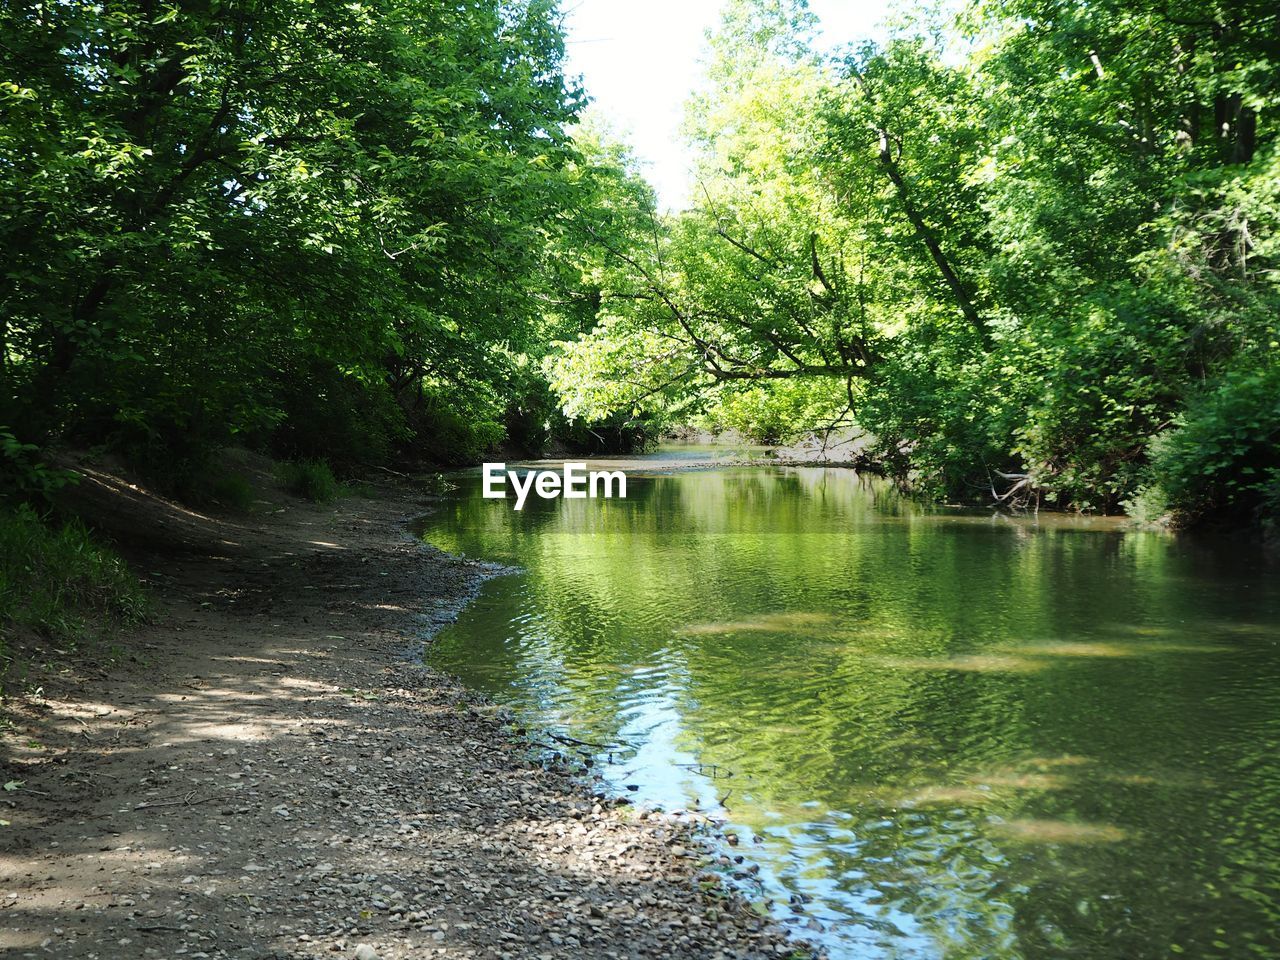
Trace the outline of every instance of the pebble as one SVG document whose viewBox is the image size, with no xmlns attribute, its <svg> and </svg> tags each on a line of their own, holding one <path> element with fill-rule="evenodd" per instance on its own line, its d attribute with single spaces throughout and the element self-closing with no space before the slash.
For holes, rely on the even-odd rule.
<svg viewBox="0 0 1280 960">
<path fill-rule="evenodd" d="M 28 922 L 27 942 L 39 944 L 62 916 L 69 933 L 50 947 L 64 956 L 263 960 L 276 956 L 348 956 L 358 960 L 416 960 L 427 957 L 724 958 L 762 960 L 806 949 L 753 909 L 741 889 L 718 885 L 729 865 L 702 852 L 693 818 L 620 806 L 594 782 L 542 761 L 527 735 L 478 695 L 406 657 L 423 621 L 445 622 L 494 568 L 463 563 L 402 537 L 399 514 L 377 501 L 354 498 L 293 528 L 279 528 L 289 518 L 257 517 L 221 538 L 271 559 L 240 581 L 215 564 L 223 585 L 200 589 L 210 607 L 174 607 L 148 636 L 160 649 L 144 676 L 125 683 L 89 680 L 57 702 L 60 709 L 78 708 L 88 727 L 54 714 L 37 737 L 60 761 L 52 774 L 32 769 L 33 789 L 81 792 L 58 809 L 60 823 L 15 831 L 13 876 L 42 879 L 6 882 L 5 935 Z M 203 661 L 183 646 L 205 636 Z M 128 698 L 145 681 L 146 696 Z"/>
</svg>

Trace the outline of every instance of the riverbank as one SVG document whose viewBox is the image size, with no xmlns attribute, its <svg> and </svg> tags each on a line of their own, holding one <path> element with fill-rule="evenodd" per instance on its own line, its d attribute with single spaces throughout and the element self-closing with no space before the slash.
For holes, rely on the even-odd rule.
<svg viewBox="0 0 1280 960">
<path fill-rule="evenodd" d="M 383 957 L 772 957 L 793 955 L 795 944 L 701 870 L 696 837 L 684 822 L 593 796 L 590 784 L 563 767 L 545 768 L 491 706 L 449 679 L 410 661 L 415 637 L 452 617 L 490 568 L 426 549 L 406 534 L 404 525 L 426 507 L 408 488 L 385 485 L 328 508 L 305 504 L 277 491 L 260 468 L 252 513 L 232 518 L 201 514 L 161 500 L 107 473 L 91 473 L 79 496 L 150 586 L 157 605 L 156 622 L 121 639 L 119 660 L 109 668 L 76 653 L 49 662 L 32 695 L 5 703 L 3 820 L 0 834 L 0 942 L 13 956 L 255 958 Z"/>
</svg>

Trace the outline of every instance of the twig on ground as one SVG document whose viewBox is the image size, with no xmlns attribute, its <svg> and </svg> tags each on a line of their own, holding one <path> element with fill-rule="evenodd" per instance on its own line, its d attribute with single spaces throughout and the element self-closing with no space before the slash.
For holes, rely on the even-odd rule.
<svg viewBox="0 0 1280 960">
<path fill-rule="evenodd" d="M 229 797 L 233 795 L 229 793 L 211 795 L 200 799 L 194 799 L 194 790 L 184 797 L 152 802 L 145 802 L 134 807 L 134 811 L 158 807 L 180 805 L 189 806 L 207 802 L 211 800 Z"/>
</svg>

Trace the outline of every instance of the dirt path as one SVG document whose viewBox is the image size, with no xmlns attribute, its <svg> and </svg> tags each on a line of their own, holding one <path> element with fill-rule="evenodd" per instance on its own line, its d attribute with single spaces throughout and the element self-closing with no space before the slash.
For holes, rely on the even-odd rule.
<svg viewBox="0 0 1280 960">
<path fill-rule="evenodd" d="M 681 823 L 601 802 L 566 771 L 543 769 L 508 732 L 494 710 L 453 683 L 407 660 L 412 640 L 433 620 L 448 620 L 484 574 L 474 563 L 423 550 L 404 533 L 404 522 L 424 508 L 397 489 L 320 509 L 269 491 L 247 519 L 215 518 L 184 510 L 100 473 L 82 487 L 87 507 L 113 527 L 136 570 L 152 582 L 160 603 L 157 622 L 124 641 L 125 663 L 104 671 L 73 659 L 53 666 L 38 697 L 6 704 L 11 722 L 3 731 L 3 778 L 25 784 L 0 796 L 0 866 L 0 954 L 17 957 L 116 958 L 527 957 L 786 957 L 794 952 L 779 932 L 701 874 L 697 843 Z"/>
</svg>

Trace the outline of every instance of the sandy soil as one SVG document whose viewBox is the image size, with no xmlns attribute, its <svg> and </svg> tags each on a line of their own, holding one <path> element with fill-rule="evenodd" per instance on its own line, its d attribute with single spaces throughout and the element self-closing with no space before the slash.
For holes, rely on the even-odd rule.
<svg viewBox="0 0 1280 960">
<path fill-rule="evenodd" d="M 431 551 L 411 540 L 405 524 L 430 506 L 406 489 L 390 487 L 328 507 L 307 505 L 274 490 L 264 463 L 247 462 L 264 497 L 247 516 L 208 516 L 159 499 L 105 472 L 93 472 L 76 496 L 151 585 L 159 611 L 153 624 L 119 640 L 124 655 L 108 668 L 85 654 L 50 655 L 35 695 L 6 702 L 1 779 L 23 784 L 0 795 L 0 926 L 0 954 L 16 957 L 107 958 L 536 957 L 787 957 L 797 946 L 714 879 L 697 835 L 683 819 L 639 812 L 592 793 L 591 783 L 565 767 L 540 761 L 497 711 L 450 680 L 412 662 L 418 637 L 453 615 L 487 573 L 483 565 Z"/>
</svg>

